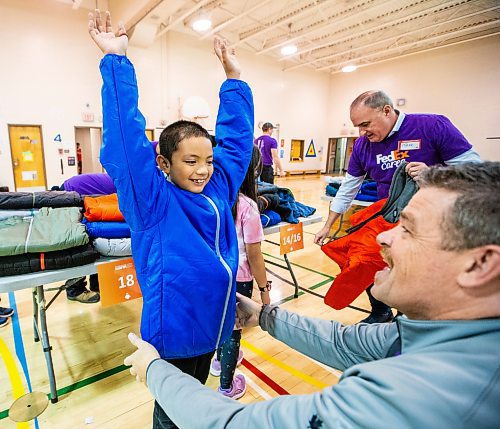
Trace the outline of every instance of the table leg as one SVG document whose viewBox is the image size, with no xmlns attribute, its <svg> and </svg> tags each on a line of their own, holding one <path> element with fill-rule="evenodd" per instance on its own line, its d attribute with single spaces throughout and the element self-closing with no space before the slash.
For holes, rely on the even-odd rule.
<svg viewBox="0 0 500 429">
<path fill-rule="evenodd" d="M 57 390 L 52 358 L 51 352 L 52 348 L 50 344 L 47 326 L 46 315 L 46 307 L 45 302 L 44 291 L 43 286 L 36 286 L 37 292 L 39 311 L 40 320 L 41 340 L 44 353 L 46 361 L 49 379 L 50 389 L 50 394 L 51 402 L 54 403 L 58 402 Z"/>
<path fill-rule="evenodd" d="M 288 259 L 287 254 L 284 254 L 284 259 L 287 265 L 289 271 L 291 275 L 293 282 L 295 286 L 294 298 L 298 298 L 298 296 L 299 286 L 295 276 L 291 265 Z"/>
<path fill-rule="evenodd" d="M 38 322 L 39 318 L 39 311 L 37 299 L 37 289 L 33 287 L 32 291 L 33 311 L 33 323 L 34 337 L 34 341 L 36 342 L 40 341 L 39 334 L 39 326 Z"/>
</svg>

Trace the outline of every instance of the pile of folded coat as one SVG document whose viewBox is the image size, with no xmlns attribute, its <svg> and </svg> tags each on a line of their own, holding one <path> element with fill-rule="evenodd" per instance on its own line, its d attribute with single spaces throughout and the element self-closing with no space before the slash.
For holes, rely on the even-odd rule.
<svg viewBox="0 0 500 429">
<path fill-rule="evenodd" d="M 360 201 L 375 202 L 379 200 L 377 193 L 377 189 L 376 182 L 370 179 L 366 179 L 368 180 L 364 180 L 356 196 L 355 195 L 355 199 Z M 332 181 L 326 185 L 325 193 L 329 196 L 335 197 L 342 182 L 337 180 L 336 181 Z"/>
<path fill-rule="evenodd" d="M 88 196 L 84 197 L 84 205 L 85 209 L 83 222 L 89 236 L 93 241 L 94 248 L 102 255 L 107 256 L 129 256 L 132 254 L 131 249 L 130 229 L 119 209 L 118 203 L 117 194 L 113 194 L 94 197 Z"/>
<path fill-rule="evenodd" d="M 271 226 L 283 221 L 295 224 L 299 222 L 299 217 L 308 217 L 315 213 L 316 209 L 296 201 L 291 190 L 263 182 L 258 182 L 258 205 L 261 216 L 261 220 L 263 227 Z"/>
<path fill-rule="evenodd" d="M 77 192 L 53 191 L 41 192 L 0 192 L 0 276 L 18 275 L 47 270 L 67 268 L 87 264 L 96 260 L 99 256 L 89 243 L 89 238 L 81 221 L 81 208 L 84 202 Z"/>
</svg>

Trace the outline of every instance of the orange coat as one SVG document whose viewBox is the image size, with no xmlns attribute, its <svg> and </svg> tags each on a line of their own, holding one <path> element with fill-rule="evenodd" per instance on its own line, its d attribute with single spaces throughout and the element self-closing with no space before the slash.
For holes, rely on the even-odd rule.
<svg viewBox="0 0 500 429">
<path fill-rule="evenodd" d="M 119 209 L 117 195 L 115 192 L 114 194 L 95 197 L 85 197 L 84 200 L 85 211 L 84 216 L 90 222 L 96 222 L 101 221 L 108 222 L 112 221 L 117 222 L 124 222 L 124 218 Z"/>
<path fill-rule="evenodd" d="M 342 237 L 333 240 L 321 247 L 322 251 L 339 265 L 341 272 L 334 280 L 324 299 L 326 304 L 338 310 L 342 309 L 350 304 L 365 290 L 373 283 L 375 273 L 387 266 L 380 254 L 380 247 L 375 240 L 379 233 L 394 228 L 396 224 L 387 222 L 382 216 L 377 216 L 359 229 Z M 352 215 L 349 220 L 352 226 L 358 225 L 378 212 L 385 203 L 386 198 L 375 203 L 363 210 Z"/>
</svg>

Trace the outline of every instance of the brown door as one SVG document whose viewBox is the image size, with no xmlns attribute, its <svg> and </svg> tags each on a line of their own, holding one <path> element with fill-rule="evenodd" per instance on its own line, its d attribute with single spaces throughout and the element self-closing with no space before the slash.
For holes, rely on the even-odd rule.
<svg viewBox="0 0 500 429">
<path fill-rule="evenodd" d="M 146 136 L 151 142 L 154 141 L 154 130 L 152 129 L 146 129 L 145 132 Z"/>
<path fill-rule="evenodd" d="M 33 188 L 46 189 L 46 181 L 41 126 L 9 125 L 9 136 L 14 177 L 16 190 L 27 188 Z"/>
</svg>

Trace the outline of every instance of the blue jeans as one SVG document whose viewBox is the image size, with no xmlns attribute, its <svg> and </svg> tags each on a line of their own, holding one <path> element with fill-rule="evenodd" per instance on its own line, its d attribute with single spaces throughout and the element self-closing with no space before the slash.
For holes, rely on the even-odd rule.
<svg viewBox="0 0 500 429">
<path fill-rule="evenodd" d="M 240 346 L 241 334 L 241 330 L 234 330 L 231 336 L 217 351 L 217 360 L 220 360 L 221 366 L 220 385 L 222 389 L 230 389 L 232 384 L 237 363 Z M 251 298 L 253 289 L 253 279 L 252 281 L 242 282 L 236 282 L 237 292 L 247 297 Z"/>
<path fill-rule="evenodd" d="M 204 385 L 208 377 L 211 361 L 214 353 L 213 351 L 206 354 L 190 358 L 180 359 L 167 359 L 165 360 L 178 368 L 183 372 L 192 376 L 198 380 Z M 178 427 L 174 424 L 161 407 L 158 402 L 155 401 L 153 416 L 153 422 L 152 429 L 178 429 Z"/>
</svg>

